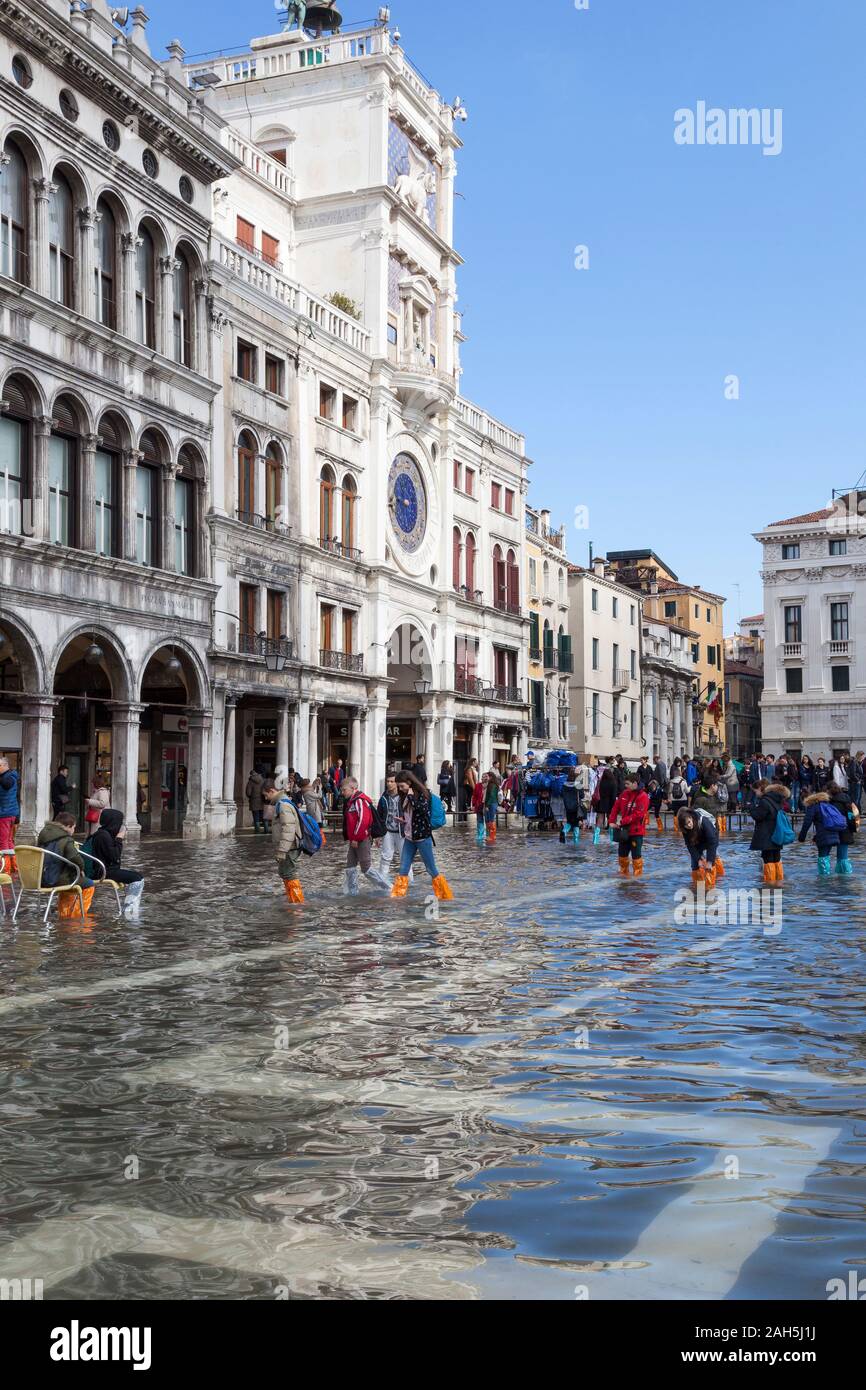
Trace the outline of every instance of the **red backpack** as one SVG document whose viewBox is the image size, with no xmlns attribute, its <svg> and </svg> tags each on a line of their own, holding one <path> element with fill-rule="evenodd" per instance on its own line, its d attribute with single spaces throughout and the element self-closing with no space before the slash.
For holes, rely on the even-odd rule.
<svg viewBox="0 0 866 1390">
<path fill-rule="evenodd" d="M 370 839 L 382 839 L 386 832 L 381 817 L 368 796 L 359 791 L 346 806 L 346 825 L 348 842 L 354 844 L 360 844 Z"/>
</svg>

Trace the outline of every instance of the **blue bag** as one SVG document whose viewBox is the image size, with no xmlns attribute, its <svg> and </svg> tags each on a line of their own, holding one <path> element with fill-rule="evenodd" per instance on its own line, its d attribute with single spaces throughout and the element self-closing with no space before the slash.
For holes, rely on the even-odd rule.
<svg viewBox="0 0 866 1390">
<path fill-rule="evenodd" d="M 534 795 L 528 795 L 524 797 L 523 806 L 523 813 L 526 818 L 531 819 L 536 819 L 538 812 L 538 798 Z"/>
<path fill-rule="evenodd" d="M 772 838 L 772 843 L 777 847 L 781 848 L 791 844 L 796 840 L 790 819 L 784 811 L 779 811 L 777 816 L 776 825 Z"/>
<path fill-rule="evenodd" d="M 444 828 L 447 824 L 447 816 L 444 805 L 441 799 L 435 795 L 431 795 L 430 815 L 431 827 L 433 831 Z"/>
<path fill-rule="evenodd" d="M 848 829 L 847 821 L 838 808 L 831 803 L 817 803 L 817 817 L 821 822 L 824 828 L 829 830 L 844 831 Z"/>
</svg>

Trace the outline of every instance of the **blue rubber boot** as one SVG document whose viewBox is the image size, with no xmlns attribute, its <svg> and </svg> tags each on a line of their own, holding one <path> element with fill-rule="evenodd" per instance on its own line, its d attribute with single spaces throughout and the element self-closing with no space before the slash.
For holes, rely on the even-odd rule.
<svg viewBox="0 0 866 1390">
<path fill-rule="evenodd" d="M 601 831 L 599 827 L 595 827 L 593 835 L 593 844 L 597 846 L 600 842 L 601 835 Z"/>
<path fill-rule="evenodd" d="M 853 875 L 853 865 L 849 857 L 837 857 L 836 874 L 843 876 Z"/>
<path fill-rule="evenodd" d="M 575 845 L 579 845 L 581 841 L 581 831 L 579 826 L 574 828 L 573 833 L 573 840 Z"/>
<path fill-rule="evenodd" d="M 819 856 L 818 863 L 818 868 L 819 876 L 829 876 L 831 873 L 831 861 L 829 856 Z"/>
<path fill-rule="evenodd" d="M 476 839 L 479 847 L 486 843 L 487 836 L 485 823 L 482 820 L 477 829 Z"/>
<path fill-rule="evenodd" d="M 616 843 L 613 828 L 610 828 L 609 833 L 609 842 L 612 844 Z"/>
</svg>

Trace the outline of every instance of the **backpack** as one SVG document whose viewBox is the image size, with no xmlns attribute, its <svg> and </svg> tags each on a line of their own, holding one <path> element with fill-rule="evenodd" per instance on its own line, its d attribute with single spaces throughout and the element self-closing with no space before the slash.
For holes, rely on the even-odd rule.
<svg viewBox="0 0 866 1390">
<path fill-rule="evenodd" d="M 833 803 L 819 803 L 817 807 L 817 817 L 825 829 L 829 830 L 844 831 L 848 829 L 847 820 Z"/>
<path fill-rule="evenodd" d="M 687 800 L 687 785 L 681 777 L 673 780 L 670 785 L 670 795 L 672 801 Z"/>
<path fill-rule="evenodd" d="M 433 831 L 444 828 L 447 824 L 447 817 L 444 805 L 442 801 L 438 796 L 432 795 L 430 799 L 430 818 L 431 828 Z"/>
<path fill-rule="evenodd" d="M 792 844 L 796 838 L 792 826 L 790 819 L 784 811 L 779 811 L 777 815 L 776 826 L 772 838 L 772 843 L 779 848 Z"/>
<path fill-rule="evenodd" d="M 313 857 L 321 851 L 324 842 L 321 828 L 316 820 L 307 812 L 296 808 L 301 828 L 301 841 L 300 850 L 306 857 Z"/>
<path fill-rule="evenodd" d="M 387 832 L 387 825 L 378 809 L 365 794 L 359 792 L 351 801 L 347 809 L 347 826 L 351 827 L 352 821 L 357 815 L 357 823 L 354 829 L 350 829 L 348 837 L 350 843 L 359 844 L 371 839 L 383 839 Z"/>
</svg>

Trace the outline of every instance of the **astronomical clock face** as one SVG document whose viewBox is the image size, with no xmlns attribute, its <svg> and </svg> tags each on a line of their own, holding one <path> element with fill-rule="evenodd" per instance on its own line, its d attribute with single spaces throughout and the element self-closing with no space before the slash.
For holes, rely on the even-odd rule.
<svg viewBox="0 0 866 1390">
<path fill-rule="evenodd" d="M 388 499 L 393 529 L 402 548 L 409 555 L 415 555 L 423 545 L 427 530 L 427 497 L 421 473 L 417 464 L 410 455 L 404 453 L 397 456 L 392 466 L 389 479 Z"/>
</svg>

